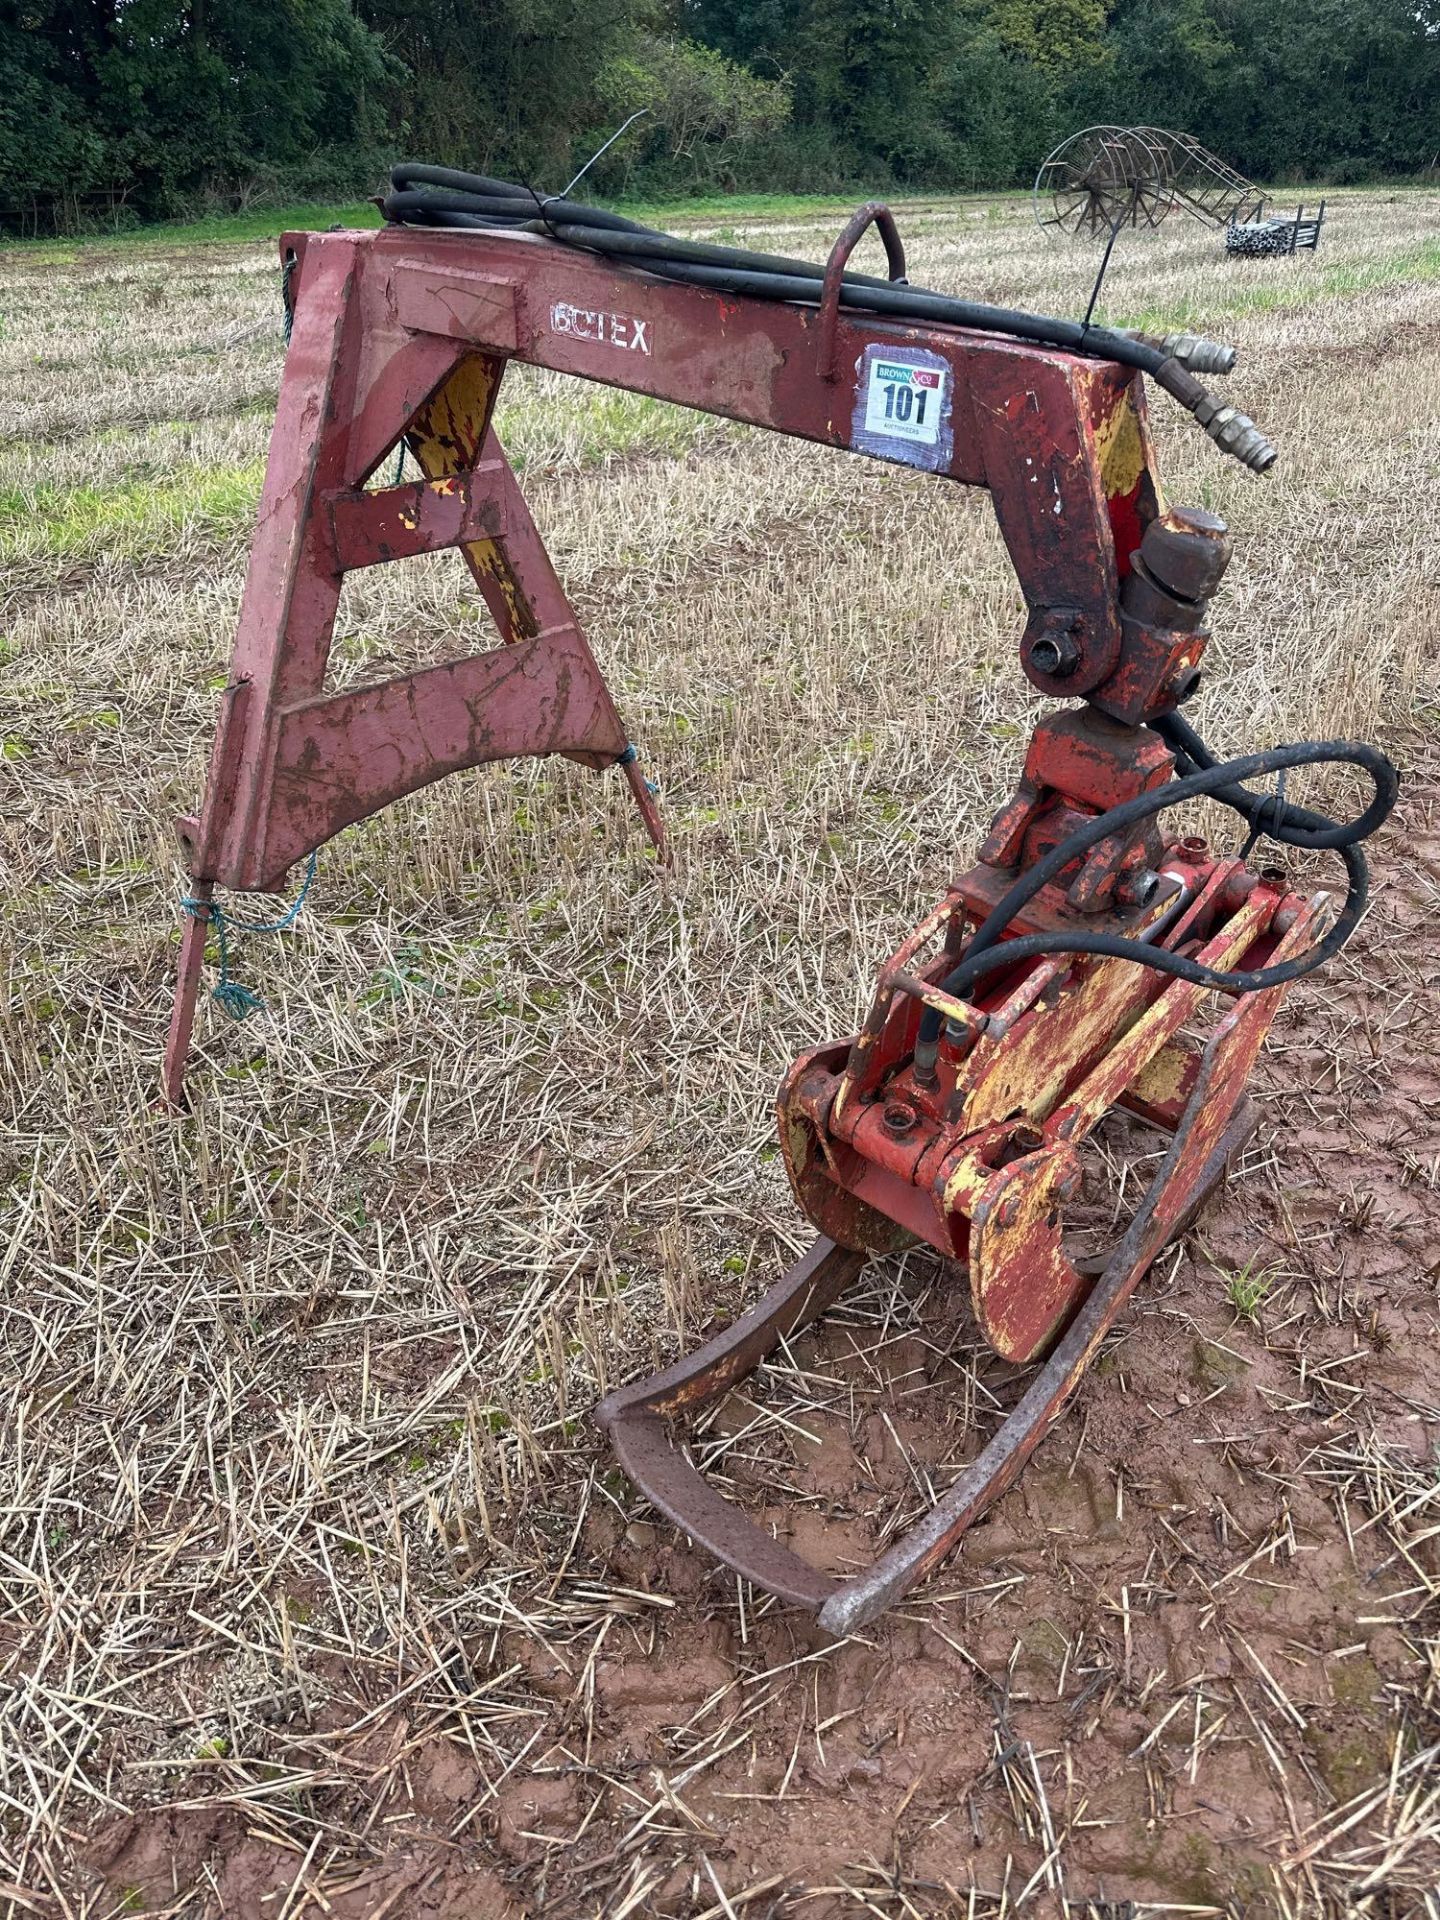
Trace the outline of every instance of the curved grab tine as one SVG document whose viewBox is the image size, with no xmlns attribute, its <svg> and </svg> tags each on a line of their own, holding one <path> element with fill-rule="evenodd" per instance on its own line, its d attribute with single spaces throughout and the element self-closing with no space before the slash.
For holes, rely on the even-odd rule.
<svg viewBox="0 0 1440 1920">
<path fill-rule="evenodd" d="M 972 1522 L 1011 1486 L 1083 1375 L 1095 1351 L 1163 1244 L 1180 1235 L 1223 1175 L 1227 1163 L 1252 1134 L 1258 1118 L 1253 1104 L 1243 1098 L 1205 1161 L 1182 1213 L 1156 1227 L 1155 1218 L 1171 1178 L 1182 1161 L 1188 1128 L 1182 1125 L 1142 1204 L 1069 1330 L 992 1439 L 928 1514 L 863 1573 L 844 1583 L 819 1611 L 820 1627 L 839 1636 L 856 1631 L 895 1603 L 947 1556 Z M 1208 1076 L 1203 1068 L 1188 1109 L 1192 1123 L 1203 1107 Z"/>
<path fill-rule="evenodd" d="M 695 1352 L 658 1373 L 611 1394 L 598 1406 L 595 1417 L 607 1434 L 623 1472 L 662 1514 L 725 1564 L 763 1588 L 812 1611 L 818 1611 L 843 1583 L 815 1568 L 759 1528 L 711 1486 L 665 1428 L 664 1416 L 695 1410 L 720 1396 L 778 1345 L 820 1315 L 866 1264 L 866 1256 L 821 1237 L 744 1316 Z"/>
<path fill-rule="evenodd" d="M 822 1235 L 758 1302 L 727 1329 L 669 1367 L 608 1395 L 594 1411 L 600 1427 L 612 1432 L 621 1420 L 639 1415 L 667 1416 L 701 1407 L 715 1399 L 752 1370 L 775 1347 L 821 1314 L 866 1264 L 867 1255 L 840 1247 Z"/>
<path fill-rule="evenodd" d="M 818 1570 L 762 1529 L 717 1491 L 678 1447 L 659 1418 L 642 1412 L 614 1418 L 607 1430 L 616 1457 L 624 1473 L 668 1519 L 724 1565 L 786 1601 L 815 1612 L 842 1589 L 843 1581 Z"/>
<path fill-rule="evenodd" d="M 906 281 L 906 262 L 903 244 L 892 213 L 884 203 L 870 202 L 856 210 L 836 240 L 827 259 L 820 302 L 817 341 L 817 364 L 821 378 L 832 383 L 839 377 L 834 360 L 840 296 L 845 268 L 856 243 L 872 223 L 878 227 L 885 248 L 890 279 L 901 284 Z"/>
</svg>

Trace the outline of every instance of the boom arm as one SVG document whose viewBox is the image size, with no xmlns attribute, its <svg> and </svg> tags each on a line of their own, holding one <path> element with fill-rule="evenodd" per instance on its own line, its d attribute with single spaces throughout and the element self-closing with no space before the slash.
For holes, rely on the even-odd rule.
<svg viewBox="0 0 1440 1920">
<path fill-rule="evenodd" d="M 984 856 L 1000 866 L 1032 858 L 1048 830 L 1071 825 L 1165 777 L 1170 759 L 1143 725 L 1193 691 L 1206 638 L 1202 617 L 1227 553 L 1218 521 L 1163 511 L 1137 364 L 1149 365 L 1183 400 L 1188 378 L 1175 353 L 1105 335 L 1113 360 L 976 329 L 997 315 L 898 284 L 904 258 L 888 214 L 872 206 L 852 220 L 824 273 L 775 261 L 766 297 L 687 282 L 692 265 L 665 274 L 514 227 L 289 234 L 281 242 L 291 334 L 237 634 L 201 815 L 178 823 L 193 899 L 167 1053 L 165 1091 L 178 1101 L 214 887 L 279 890 L 290 868 L 344 827 L 450 772 L 517 755 L 561 753 L 595 768 L 621 764 L 657 847 L 663 833 L 632 745 L 491 426 L 504 365 L 516 359 L 989 489 L 1027 606 L 1021 663 L 1041 692 L 1084 698 L 1097 713 L 1092 728 L 1037 735 L 1017 797 L 997 821 Z M 503 645 L 466 659 L 336 693 L 324 684 L 342 582 L 349 570 L 458 547 L 495 619 Z M 1090 857 L 1075 905 L 1097 911 L 1153 847 L 1142 830 Z M 878 217 L 897 284 L 844 274 L 849 248 Z M 955 308 L 977 317 L 977 327 L 883 316 L 865 307 L 889 300 L 895 313 Z M 374 475 L 403 442 L 425 478 L 375 487 Z M 1194 381 L 1188 402 L 1222 445 L 1230 430 Z M 1075 324 L 1000 314 L 1020 328 L 1084 340 Z M 650 248 L 657 238 L 599 214 L 625 231 L 615 243 Z M 793 284 L 815 301 L 773 297 Z M 704 247 L 670 242 L 689 262 Z"/>
<path fill-rule="evenodd" d="M 1118 365 L 947 326 L 917 327 L 677 285 L 532 235 L 390 228 L 368 238 L 358 294 L 366 340 L 388 358 L 395 346 L 392 315 L 412 342 L 444 341 L 503 360 L 511 358 L 810 440 L 913 466 L 989 491 L 1030 615 L 1023 661 L 1037 688 L 1066 696 L 1095 693 L 1123 667 L 1117 588 L 1160 500 L 1140 378 Z M 297 256 L 297 303 L 337 242 L 353 245 L 353 236 L 293 235 L 283 244 Z M 1069 632 L 1075 651 L 1058 674 L 1031 659 L 1035 639 Z M 355 442 L 368 474 L 388 450 L 362 402 Z M 896 419 L 893 409 L 906 392 L 927 417 Z M 387 393 L 377 397 L 381 414 L 394 415 Z"/>
</svg>

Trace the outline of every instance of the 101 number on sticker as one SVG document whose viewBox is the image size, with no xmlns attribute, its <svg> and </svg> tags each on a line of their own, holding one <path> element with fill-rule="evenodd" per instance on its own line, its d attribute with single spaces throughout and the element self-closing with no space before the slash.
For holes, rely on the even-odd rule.
<svg viewBox="0 0 1440 1920">
<path fill-rule="evenodd" d="M 940 434 L 946 374 L 939 370 L 926 369 L 876 358 L 870 362 L 864 423 L 865 434 L 899 438 L 929 446 L 936 445 Z"/>
</svg>

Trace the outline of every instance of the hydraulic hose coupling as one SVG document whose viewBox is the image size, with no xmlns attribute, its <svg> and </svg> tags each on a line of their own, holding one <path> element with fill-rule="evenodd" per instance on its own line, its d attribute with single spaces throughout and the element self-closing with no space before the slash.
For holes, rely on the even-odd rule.
<svg viewBox="0 0 1440 1920">
<path fill-rule="evenodd" d="M 1115 332 L 1155 348 L 1168 358 L 1173 358 L 1193 373 L 1225 376 L 1233 372 L 1239 353 L 1234 346 L 1212 340 L 1205 336 L 1187 332 L 1172 332 L 1159 336 L 1131 328 L 1117 328 Z"/>
<path fill-rule="evenodd" d="M 1264 473 L 1276 463 L 1277 451 L 1250 417 L 1206 393 L 1193 409 L 1194 417 L 1219 447 L 1258 474 Z"/>
</svg>

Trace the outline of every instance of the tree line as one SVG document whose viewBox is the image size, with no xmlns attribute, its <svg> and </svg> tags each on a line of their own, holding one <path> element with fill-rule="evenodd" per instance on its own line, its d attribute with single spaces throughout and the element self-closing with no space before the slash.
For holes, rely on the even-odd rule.
<svg viewBox="0 0 1440 1920">
<path fill-rule="evenodd" d="M 919 0 L 188 0 L 0 0 L 0 228 L 48 231 L 302 198 L 339 198 L 372 191 L 398 156 L 515 176 L 555 192 L 629 113 L 647 112 L 587 177 L 596 195 L 972 188 L 1022 184 L 1063 134 L 1089 122 L 1150 123 L 1193 131 L 1241 170 L 1265 182 L 1416 176 L 1440 168 L 1440 0 Z"/>
</svg>

